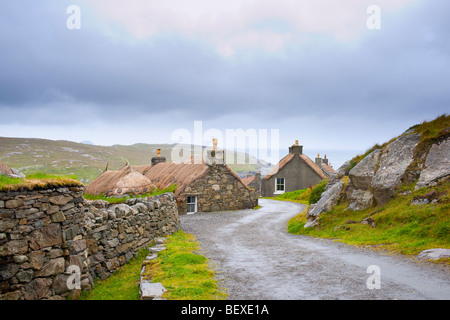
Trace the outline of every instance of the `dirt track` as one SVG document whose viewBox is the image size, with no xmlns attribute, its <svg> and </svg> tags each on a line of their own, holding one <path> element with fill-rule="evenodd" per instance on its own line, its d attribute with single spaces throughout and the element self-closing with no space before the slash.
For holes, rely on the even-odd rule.
<svg viewBox="0 0 450 320">
<path fill-rule="evenodd" d="M 302 210 L 301 205 L 294 203 L 260 199 L 261 209 L 229 212 L 199 213 L 181 217 L 181 229 L 196 236 L 202 247 L 204 253 L 214 264 L 222 283 L 228 290 L 230 300 L 250 300 L 367 299 L 450 299 L 450 273 L 439 266 L 421 263 L 397 256 L 384 255 L 370 250 L 349 246 L 342 243 L 289 234 L 286 230 L 288 220 Z M 372 265 L 380 267 L 380 289 L 368 289 L 366 282 L 375 273 L 367 273 L 367 268 Z"/>
</svg>

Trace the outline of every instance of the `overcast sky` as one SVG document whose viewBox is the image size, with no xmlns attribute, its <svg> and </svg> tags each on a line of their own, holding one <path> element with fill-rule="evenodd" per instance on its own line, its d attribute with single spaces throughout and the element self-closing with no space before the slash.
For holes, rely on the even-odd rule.
<svg viewBox="0 0 450 320">
<path fill-rule="evenodd" d="M 286 148 L 298 139 L 305 149 L 324 150 L 348 149 L 365 151 L 375 143 L 384 142 L 415 124 L 448 112 L 450 103 L 450 18 L 450 2 L 446 0 L 231 0 L 223 1 L 201 0 L 70 0 L 0 0 L 0 136 L 45 138 L 55 140 L 89 141 L 102 145 L 144 143 L 173 143 L 174 130 L 183 129 L 193 133 L 195 121 L 202 121 L 202 130 L 215 129 L 224 134 L 226 129 L 265 130 L 278 130 L 280 148 Z M 370 29 L 378 16 L 367 8 L 371 5 L 379 6 L 380 28 Z M 76 11 L 67 10 L 71 4 L 80 8 L 80 29 L 67 27 L 78 21 Z"/>
</svg>

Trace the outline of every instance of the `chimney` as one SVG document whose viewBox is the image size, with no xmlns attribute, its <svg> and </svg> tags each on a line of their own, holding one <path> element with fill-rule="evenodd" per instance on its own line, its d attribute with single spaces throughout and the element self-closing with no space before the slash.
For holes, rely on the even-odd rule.
<svg viewBox="0 0 450 320">
<path fill-rule="evenodd" d="M 318 152 L 316 159 L 315 157 L 315 161 L 316 165 L 318 165 L 321 169 L 322 167 L 322 158 L 321 160 L 320 155 Z"/>
<path fill-rule="evenodd" d="M 151 161 L 152 166 L 153 166 L 159 163 L 164 163 L 166 162 L 166 158 L 161 156 L 161 149 L 157 149 L 157 156 L 152 158 Z"/>
<path fill-rule="evenodd" d="M 328 160 L 326 156 L 326 154 L 325 154 L 323 159 L 322 160 L 323 163 L 327 165 L 328 165 Z"/>
<path fill-rule="evenodd" d="M 225 163 L 225 157 L 224 150 L 219 150 L 217 149 L 218 141 L 217 139 L 213 139 L 213 149 L 205 150 L 207 151 L 206 156 L 205 162 L 209 165 L 215 164 L 224 165 Z"/>
<path fill-rule="evenodd" d="M 299 142 L 300 141 L 296 140 L 294 146 L 293 144 L 290 148 L 289 146 L 289 153 L 294 154 L 295 154 L 299 155 L 303 153 L 303 146 L 301 146 L 300 147 Z"/>
</svg>

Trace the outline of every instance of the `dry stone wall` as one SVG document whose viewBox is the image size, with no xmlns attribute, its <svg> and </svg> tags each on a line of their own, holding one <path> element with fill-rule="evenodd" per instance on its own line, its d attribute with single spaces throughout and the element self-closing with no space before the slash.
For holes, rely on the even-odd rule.
<svg viewBox="0 0 450 320">
<path fill-rule="evenodd" d="M 69 296 L 76 299 L 81 291 L 92 286 L 95 278 L 104 279 L 136 255 L 139 249 L 150 245 L 154 238 L 175 233 L 179 227 L 179 218 L 175 197 L 171 193 L 143 199 L 129 199 L 126 204 L 112 205 L 104 201 L 84 201 L 82 187 L 63 187 L 45 190 L 0 193 L 0 299 L 13 300 L 64 299 Z"/>
</svg>

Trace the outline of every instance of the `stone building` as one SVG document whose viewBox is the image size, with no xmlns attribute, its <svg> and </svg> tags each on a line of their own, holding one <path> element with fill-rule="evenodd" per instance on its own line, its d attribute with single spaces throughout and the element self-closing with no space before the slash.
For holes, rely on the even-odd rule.
<svg viewBox="0 0 450 320">
<path fill-rule="evenodd" d="M 261 174 L 258 170 L 255 175 L 250 174 L 246 177 L 242 178 L 243 183 L 249 188 L 257 192 L 259 196 L 261 193 Z"/>
<path fill-rule="evenodd" d="M 154 165 L 140 168 L 145 176 L 160 189 L 165 189 L 175 184 L 178 185 L 175 194 L 178 206 L 179 214 L 191 214 L 197 212 L 205 212 L 249 209 L 255 207 L 258 203 L 258 197 L 256 192 L 249 189 L 235 172 L 225 163 L 223 150 L 218 150 L 215 149 L 208 151 L 208 157 L 199 163 L 195 163 L 192 159 L 190 163 L 168 163 L 164 161 L 159 161 Z"/>
<path fill-rule="evenodd" d="M 322 180 L 328 178 L 330 174 L 334 172 L 333 168 L 328 163 L 328 158 L 321 159 L 319 156 L 313 161 L 303 153 L 303 146 L 300 146 L 297 141 L 293 146 L 289 147 L 289 153 L 262 179 L 261 192 L 262 197 L 270 197 L 287 192 L 303 189 L 313 186 Z"/>
</svg>

